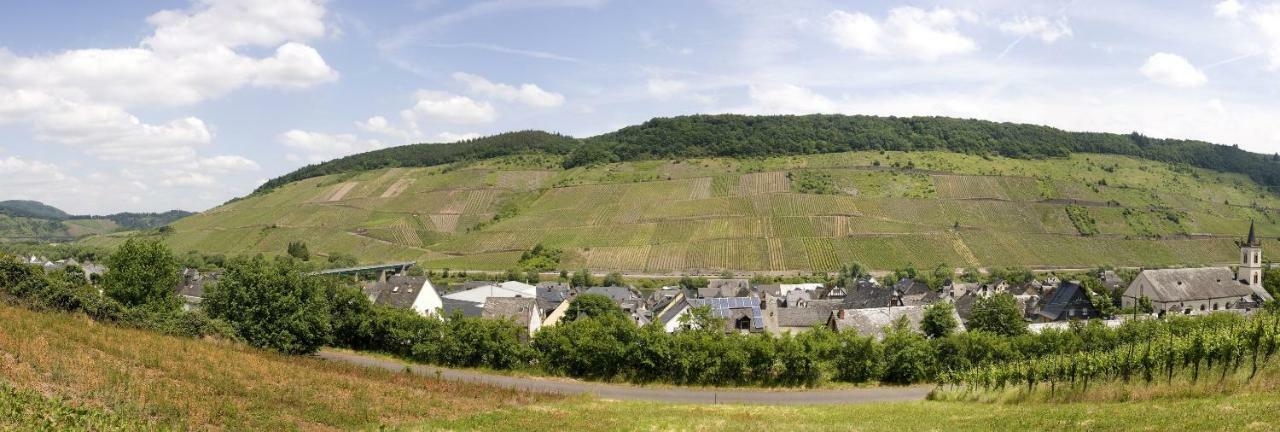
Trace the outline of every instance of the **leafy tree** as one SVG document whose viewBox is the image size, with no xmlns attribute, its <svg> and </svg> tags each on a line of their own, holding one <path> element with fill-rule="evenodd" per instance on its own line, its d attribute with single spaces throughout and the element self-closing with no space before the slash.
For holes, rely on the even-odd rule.
<svg viewBox="0 0 1280 432">
<path fill-rule="evenodd" d="M 617 287 L 626 286 L 626 282 L 621 274 L 616 272 L 608 274 L 603 280 L 602 285 L 608 287 Z"/>
<path fill-rule="evenodd" d="M 346 268 L 358 266 L 358 261 L 354 256 L 338 252 L 331 252 L 328 257 L 328 267 L 333 268 Z M 446 278 L 447 276 L 447 268 L 446 270 Z"/>
<path fill-rule="evenodd" d="M 333 279 L 305 276 L 297 264 L 287 260 L 268 261 L 259 256 L 249 259 L 243 258 L 232 260 L 218 282 L 210 287 L 202 304 L 209 315 L 229 322 L 243 339 L 252 345 L 290 354 L 302 354 L 314 352 L 321 346 L 332 341 L 333 335 L 331 292 L 334 283 Z"/>
<path fill-rule="evenodd" d="M 292 241 L 288 243 L 287 250 L 287 254 L 292 257 L 305 261 L 310 260 L 310 253 L 306 243 L 302 241 Z"/>
<path fill-rule="evenodd" d="M 572 299 L 564 318 L 566 320 L 572 321 L 588 317 L 625 317 L 621 308 L 608 297 L 596 294 L 584 294 L 576 296 Z"/>
<path fill-rule="evenodd" d="M 971 317 L 967 324 L 968 329 L 972 331 L 984 331 L 999 335 L 1010 336 L 1015 336 L 1027 333 L 1027 325 L 1023 316 L 1023 312 L 1014 296 L 1008 293 L 1001 293 L 989 297 L 977 299 L 971 309 Z"/>
<path fill-rule="evenodd" d="M 966 267 L 962 275 L 960 275 L 960 280 L 967 283 L 976 283 L 980 281 L 981 274 L 976 267 Z"/>
<path fill-rule="evenodd" d="M 709 286 L 709 280 L 702 277 L 691 277 L 687 275 L 681 277 L 678 283 L 681 288 L 686 289 L 691 289 L 704 288 Z"/>
<path fill-rule="evenodd" d="M 1263 278 L 1263 285 L 1267 292 L 1273 296 L 1273 298 L 1280 298 L 1280 267 L 1272 267 L 1264 271 Z"/>
<path fill-rule="evenodd" d="M 926 307 L 921 324 L 921 330 L 928 338 L 938 338 L 948 336 L 959 326 L 954 314 L 955 309 L 952 304 L 945 302 L 937 302 Z"/>
<path fill-rule="evenodd" d="M 530 250 L 523 252 L 518 262 L 519 267 L 526 270 L 541 272 L 554 270 L 559 266 L 562 254 L 561 250 L 557 249 L 545 248 L 540 242 Z"/>
<path fill-rule="evenodd" d="M 937 290 L 945 283 L 953 278 L 954 274 L 954 270 L 949 266 L 945 264 L 941 264 L 935 267 L 928 282 L 928 284 L 932 289 Z"/>
<path fill-rule="evenodd" d="M 688 309 L 687 313 L 679 317 L 680 328 L 689 331 L 698 331 L 714 333 L 723 333 L 725 326 L 725 318 L 715 317 L 709 305 L 703 305 L 694 307 Z"/>
<path fill-rule="evenodd" d="M 884 369 L 882 378 L 884 382 L 896 384 L 909 384 L 923 381 L 929 378 L 933 363 L 934 354 L 930 345 L 923 335 L 911 330 L 904 316 L 887 328 L 885 337 L 883 341 Z"/>
<path fill-rule="evenodd" d="M 570 285 L 573 287 L 589 287 L 594 286 L 594 281 L 589 270 L 584 269 L 574 273 L 570 279 Z"/>
<path fill-rule="evenodd" d="M 102 278 L 102 286 L 105 294 L 126 306 L 150 305 L 162 309 L 176 308 L 180 303 L 175 291 L 181 280 L 180 269 L 178 260 L 163 243 L 155 240 L 143 240 L 130 238 L 107 258 L 107 271 Z"/>
</svg>

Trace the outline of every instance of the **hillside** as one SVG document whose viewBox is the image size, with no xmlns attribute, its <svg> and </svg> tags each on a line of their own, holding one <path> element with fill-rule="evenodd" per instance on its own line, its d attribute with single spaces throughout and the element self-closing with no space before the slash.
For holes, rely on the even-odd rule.
<svg viewBox="0 0 1280 432">
<path fill-rule="evenodd" d="M 159 227 L 192 214 L 188 212 L 177 210 L 161 213 L 121 213 L 103 216 L 79 216 L 69 214 L 57 208 L 35 201 L 10 200 L 0 202 L 0 241 L 68 241 L 96 234 L 103 234 L 127 230 L 149 229 Z"/>
<path fill-rule="evenodd" d="M 1138 394 L 1129 402 L 1050 403 L 1044 402 L 996 403 L 922 401 L 832 406 L 689 405 L 533 395 L 467 383 L 444 382 L 425 377 L 267 353 L 228 343 L 181 338 L 93 323 L 75 315 L 37 313 L 0 304 L 0 414 L 0 430 L 153 430 L 176 429 L 256 430 L 357 430 L 389 426 L 394 430 L 511 430 L 517 423 L 522 430 L 771 430 L 785 424 L 791 430 L 844 430 L 889 431 L 912 430 L 1119 430 L 1180 428 L 1190 430 L 1270 430 L 1277 426 L 1272 407 L 1279 403 L 1276 369 L 1267 368 L 1249 385 L 1220 388 L 1216 382 Z"/>
<path fill-rule="evenodd" d="M 561 267 L 646 273 L 717 272 L 725 269 L 751 271 L 832 271 L 842 264 L 858 262 L 875 269 L 894 269 L 910 264 L 923 268 L 944 264 L 957 267 L 1144 265 L 1232 263 L 1237 253 L 1234 243 L 1255 219 L 1270 250 L 1280 250 L 1280 198 L 1242 174 L 1218 172 L 1124 156 L 1076 153 L 1060 158 L 1019 159 L 935 151 L 899 152 L 861 152 L 745 159 L 722 158 L 653 160 L 564 168 L 565 156 L 520 155 L 426 168 L 390 168 L 327 175 L 293 182 L 173 223 L 166 240 L 174 249 L 218 253 L 283 253 L 288 241 L 305 240 L 313 253 L 347 252 L 366 262 L 411 258 L 434 268 L 500 270 L 516 266 L 521 252 L 539 243 L 564 250 Z M 123 240 L 122 234 L 87 239 L 92 244 L 111 245 Z"/>
<path fill-rule="evenodd" d="M 556 398 L 343 365 L 311 358 L 283 356 L 233 344 L 172 337 L 96 323 L 74 315 L 37 313 L 0 304 L 0 430 L 340 430 L 371 429 L 433 419 L 449 419 Z"/>
</svg>

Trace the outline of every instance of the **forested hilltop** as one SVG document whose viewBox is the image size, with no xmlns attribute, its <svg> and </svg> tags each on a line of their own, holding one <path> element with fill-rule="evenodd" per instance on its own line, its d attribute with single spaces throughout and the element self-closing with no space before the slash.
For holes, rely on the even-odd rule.
<svg viewBox="0 0 1280 432">
<path fill-rule="evenodd" d="M 911 151 L 938 150 L 977 155 L 994 155 L 1023 159 L 1065 157 L 1073 153 L 1117 154 L 1242 174 L 1271 189 L 1280 186 L 1280 155 L 1260 155 L 1229 146 L 1193 140 L 1157 139 L 1134 133 L 1126 135 L 1106 133 L 1070 132 L 1045 126 L 938 117 L 893 117 L 826 115 L 784 116 L 725 115 L 695 115 L 656 119 L 598 136 L 582 139 L 538 131 L 511 132 L 449 144 L 415 144 L 359 154 L 302 168 L 263 184 L 255 193 L 265 192 L 294 181 L 333 174 L 392 167 L 420 167 L 520 154 L 564 155 L 564 168 L 602 163 L 671 158 L 720 157 L 758 157 L 831 153 L 866 150 Z"/>
</svg>

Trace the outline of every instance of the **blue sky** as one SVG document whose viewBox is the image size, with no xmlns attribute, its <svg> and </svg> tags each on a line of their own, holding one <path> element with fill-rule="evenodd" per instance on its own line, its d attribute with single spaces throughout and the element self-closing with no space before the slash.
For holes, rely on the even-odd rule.
<svg viewBox="0 0 1280 432">
<path fill-rule="evenodd" d="M 178 0 L 134 2 L 4 0 L 0 5 L 0 199 L 37 199 L 76 213 L 207 209 L 248 192 L 262 182 L 303 165 L 361 151 L 415 142 L 441 142 L 517 129 L 542 129 L 586 137 L 654 117 L 698 113 L 837 113 L 891 115 L 941 115 L 1044 124 L 1074 130 L 1141 132 L 1154 136 L 1204 139 L 1269 154 L 1280 149 L 1280 1 L 1216 0 L 1154 2 L 981 0 L 961 2 L 531 0 L 511 1 Z"/>
</svg>

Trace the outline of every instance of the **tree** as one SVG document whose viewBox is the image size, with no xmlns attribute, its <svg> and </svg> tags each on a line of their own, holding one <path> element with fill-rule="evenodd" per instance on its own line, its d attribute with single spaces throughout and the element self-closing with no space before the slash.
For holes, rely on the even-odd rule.
<svg viewBox="0 0 1280 432">
<path fill-rule="evenodd" d="M 989 297 L 977 299 L 971 309 L 971 317 L 967 324 L 970 331 L 984 331 L 1006 336 L 1015 336 L 1027 333 L 1027 326 L 1022 311 L 1017 301 L 1011 294 L 1003 293 Z"/>
<path fill-rule="evenodd" d="M 626 284 L 621 273 L 614 272 L 609 274 L 603 279 L 602 285 L 608 287 L 618 287 L 625 286 Z"/>
<path fill-rule="evenodd" d="M 935 267 L 928 282 L 928 284 L 932 289 L 937 290 L 954 276 L 954 269 L 945 264 L 941 264 Z"/>
<path fill-rule="evenodd" d="M 590 317 L 592 318 L 603 317 L 623 317 L 625 316 L 621 308 L 608 297 L 596 294 L 584 294 L 576 296 L 572 299 L 564 318 L 569 321 Z"/>
<path fill-rule="evenodd" d="M 1275 298 L 1280 298 L 1280 267 L 1272 267 L 1264 271 L 1263 278 L 1263 285 L 1267 292 Z"/>
<path fill-rule="evenodd" d="M 108 270 L 102 278 L 103 293 L 127 306 L 151 305 L 164 309 L 176 308 L 180 303 L 175 290 L 181 281 L 180 267 L 177 259 L 164 244 L 156 240 L 129 239 L 107 258 Z"/>
<path fill-rule="evenodd" d="M 291 241 L 287 247 L 287 251 L 288 255 L 307 262 L 310 258 L 310 253 L 305 242 L 301 241 Z"/>
<path fill-rule="evenodd" d="M 946 302 L 937 302 L 926 307 L 921 324 L 921 330 L 928 338 L 940 338 L 949 335 L 958 327 L 958 323 L 955 318 L 953 305 Z"/>
<path fill-rule="evenodd" d="M 211 317 L 223 319 L 232 325 L 243 339 L 252 345 L 290 354 L 311 353 L 332 340 L 333 332 L 331 297 L 329 293 L 333 288 L 334 280 L 329 278 L 307 276 L 290 260 L 268 261 L 260 256 L 248 259 L 243 258 L 232 260 L 218 282 L 208 289 L 202 305 Z"/>
<path fill-rule="evenodd" d="M 591 274 L 587 268 L 574 273 L 570 279 L 570 285 L 573 287 L 589 287 L 594 285 L 594 281 Z"/>
<path fill-rule="evenodd" d="M 714 315 L 709 305 L 703 305 L 689 308 L 687 312 L 679 317 L 679 323 L 681 328 L 690 331 L 699 331 L 713 333 L 723 333 L 725 326 L 725 319 Z"/>
<path fill-rule="evenodd" d="M 328 267 L 333 268 L 346 268 L 358 266 L 358 261 L 354 256 L 338 252 L 331 252 L 328 257 Z M 447 268 L 445 277 L 447 277 Z"/>
</svg>

